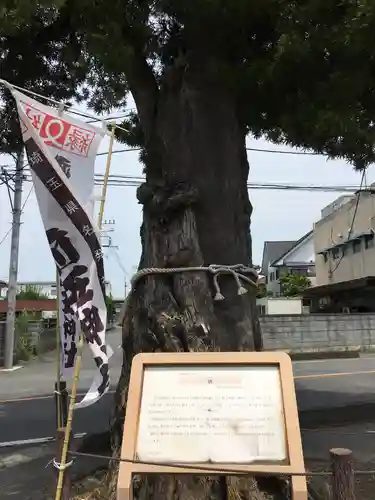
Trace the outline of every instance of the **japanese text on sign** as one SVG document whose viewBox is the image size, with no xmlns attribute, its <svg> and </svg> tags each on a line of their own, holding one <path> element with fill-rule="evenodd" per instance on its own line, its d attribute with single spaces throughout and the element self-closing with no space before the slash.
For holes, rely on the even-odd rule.
<svg viewBox="0 0 375 500">
<path fill-rule="evenodd" d="M 196 367 L 186 368 L 170 367 L 149 367 L 145 368 L 138 437 L 137 453 L 140 460 L 156 462 L 160 461 L 185 462 L 250 463 L 256 461 L 282 461 L 287 458 L 280 379 L 278 367 L 255 366 L 241 367 Z"/>
<path fill-rule="evenodd" d="M 95 136 L 95 132 L 83 128 L 72 124 L 58 117 L 48 114 L 33 107 L 28 104 L 23 102 L 26 114 L 30 120 L 31 124 L 48 146 L 51 146 L 67 152 L 81 156 L 88 157 L 90 148 Z"/>
</svg>

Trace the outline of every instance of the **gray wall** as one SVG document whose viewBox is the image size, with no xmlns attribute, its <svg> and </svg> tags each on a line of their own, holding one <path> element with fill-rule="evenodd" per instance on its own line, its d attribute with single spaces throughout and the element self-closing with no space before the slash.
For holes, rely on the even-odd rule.
<svg viewBox="0 0 375 500">
<path fill-rule="evenodd" d="M 5 322 L 1 322 L 0 320 L 0 367 L 3 366 L 4 360 L 5 340 Z"/>
<path fill-rule="evenodd" d="M 316 351 L 356 348 L 365 349 L 375 348 L 375 314 L 315 314 L 293 315 L 281 315 L 259 316 L 262 329 L 264 346 L 264 350 L 309 351 Z"/>
</svg>

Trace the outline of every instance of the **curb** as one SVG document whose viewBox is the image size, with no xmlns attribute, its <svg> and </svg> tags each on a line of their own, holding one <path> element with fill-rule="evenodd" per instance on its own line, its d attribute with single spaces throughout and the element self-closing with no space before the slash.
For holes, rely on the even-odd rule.
<svg viewBox="0 0 375 500">
<path fill-rule="evenodd" d="M 292 361 L 304 361 L 313 360 L 336 359 L 354 359 L 360 357 L 360 350 L 343 350 L 341 351 L 322 351 L 300 352 L 292 352 L 288 353 Z"/>
<path fill-rule="evenodd" d="M 299 411 L 299 418 L 300 428 L 304 430 L 321 428 L 321 429 L 355 424 L 373 420 L 373 416 L 375 412 L 375 401 L 368 403 L 359 403 L 348 406 L 339 406 L 331 408 L 319 408 L 311 410 L 303 410 Z M 75 434 L 73 438 L 81 440 L 80 444 L 77 451 L 89 453 L 98 453 L 109 446 L 110 442 L 110 432 L 108 430 L 101 433 L 91 433 L 93 434 L 81 433 Z M 45 437 L 27 440 L 13 441 L 0 443 L 0 451 L 14 448 L 21 449 L 27 447 L 33 447 L 54 442 L 56 437 Z M 0 466 L 2 461 L 0 458 Z"/>
<path fill-rule="evenodd" d="M 299 411 L 300 427 L 305 429 L 330 427 L 339 426 L 350 425 L 374 420 L 375 406 L 375 401 L 364 403 L 358 402 L 351 405 L 339 406 L 328 408 L 319 408 Z"/>
</svg>

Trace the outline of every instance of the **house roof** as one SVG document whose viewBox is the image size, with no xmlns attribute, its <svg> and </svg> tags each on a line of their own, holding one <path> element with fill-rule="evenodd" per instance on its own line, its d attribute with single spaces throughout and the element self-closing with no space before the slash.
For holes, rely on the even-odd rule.
<svg viewBox="0 0 375 500">
<path fill-rule="evenodd" d="M 271 265 L 274 261 L 278 260 L 286 253 L 295 246 L 296 242 L 295 240 L 293 241 L 265 241 L 265 250 L 267 253 Z"/>
<path fill-rule="evenodd" d="M 320 297 L 329 295 L 337 293 L 347 292 L 356 290 L 361 289 L 371 290 L 372 294 L 375 286 L 375 276 L 367 276 L 365 277 L 357 278 L 350 280 L 326 284 L 324 285 L 314 286 L 307 289 L 302 292 L 302 296 L 308 298 Z"/>
<path fill-rule="evenodd" d="M 284 251 L 280 253 L 277 257 L 272 260 L 271 261 L 271 266 L 272 266 L 278 261 L 286 257 L 286 255 L 308 238 L 313 234 L 313 230 L 311 230 L 300 238 L 299 240 L 292 242 L 279 242 L 282 243 L 290 243 L 289 247 L 286 246 Z"/>
</svg>

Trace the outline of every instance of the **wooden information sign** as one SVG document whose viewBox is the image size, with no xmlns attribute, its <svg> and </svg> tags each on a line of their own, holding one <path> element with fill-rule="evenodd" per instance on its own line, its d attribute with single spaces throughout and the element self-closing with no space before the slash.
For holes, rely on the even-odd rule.
<svg viewBox="0 0 375 500">
<path fill-rule="evenodd" d="M 121 455 L 127 462 L 120 462 L 117 496 L 117 500 L 132 500 L 132 474 L 181 474 L 208 475 L 245 473 L 254 474 L 290 474 L 293 500 L 307 500 L 307 490 L 299 424 L 291 360 L 287 354 L 282 352 L 247 352 L 231 353 L 217 352 L 203 353 L 170 353 L 140 354 L 134 357 L 132 364 Z"/>
</svg>

